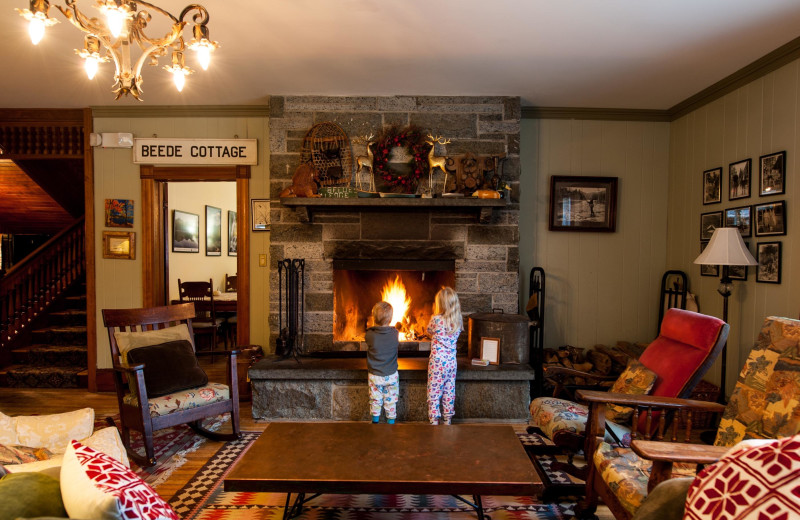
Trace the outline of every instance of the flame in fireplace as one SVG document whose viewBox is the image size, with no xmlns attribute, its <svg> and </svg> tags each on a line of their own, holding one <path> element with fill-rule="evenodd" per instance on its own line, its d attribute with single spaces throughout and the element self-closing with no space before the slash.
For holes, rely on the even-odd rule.
<svg viewBox="0 0 800 520">
<path fill-rule="evenodd" d="M 393 313 L 391 325 L 396 325 L 398 322 L 405 325 L 407 312 L 411 305 L 412 300 L 407 295 L 406 289 L 398 274 L 393 281 L 388 281 L 382 290 L 382 300 L 387 302 L 392 305 Z M 406 340 L 406 332 L 400 332 L 400 340 Z"/>
</svg>

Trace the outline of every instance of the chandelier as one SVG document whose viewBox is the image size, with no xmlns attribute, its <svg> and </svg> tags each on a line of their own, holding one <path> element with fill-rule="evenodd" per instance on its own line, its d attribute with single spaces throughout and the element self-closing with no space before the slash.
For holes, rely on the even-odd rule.
<svg viewBox="0 0 800 520">
<path fill-rule="evenodd" d="M 83 60 L 89 80 L 94 77 L 100 64 L 113 59 L 115 66 L 115 83 L 113 87 L 117 99 L 128 94 L 141 101 L 142 83 L 141 70 L 145 62 L 157 67 L 159 58 L 171 51 L 171 64 L 162 67 L 173 75 L 173 79 L 178 91 L 182 91 L 187 75 L 194 72 L 184 64 L 184 53 L 187 48 L 196 52 L 197 59 L 204 71 L 208 68 L 211 53 L 218 47 L 218 42 L 210 40 L 207 24 L 209 19 L 208 11 L 202 5 L 192 4 L 185 7 L 177 18 L 168 12 L 146 1 L 116 0 L 97 0 L 95 6 L 103 16 L 99 18 L 88 16 L 78 9 L 77 0 L 65 0 L 66 7 L 54 6 L 76 27 L 85 33 L 84 48 L 74 50 Z M 45 29 L 59 21 L 49 17 L 50 2 L 46 0 L 30 0 L 30 9 L 16 9 L 29 23 L 29 33 L 33 43 L 37 45 L 44 35 Z M 152 12 L 165 16 L 170 25 L 169 30 L 161 36 L 148 36 L 145 31 L 152 19 Z M 186 45 L 183 35 L 187 17 L 191 17 L 193 39 Z M 131 51 L 135 43 L 142 53 L 134 64 L 131 58 Z"/>
</svg>

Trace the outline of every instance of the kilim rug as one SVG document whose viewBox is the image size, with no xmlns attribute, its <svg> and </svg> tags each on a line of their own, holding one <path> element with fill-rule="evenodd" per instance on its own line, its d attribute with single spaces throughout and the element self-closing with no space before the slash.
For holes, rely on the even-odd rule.
<svg viewBox="0 0 800 520">
<path fill-rule="evenodd" d="M 282 518 L 286 495 L 281 493 L 227 493 L 222 490 L 222 482 L 236 460 L 240 458 L 260 434 L 245 432 L 241 440 L 227 442 L 208 462 L 169 502 L 179 517 L 185 520 L 278 520 Z M 472 508 L 451 496 L 435 495 L 344 495 L 324 494 L 306 503 L 302 514 L 297 518 L 301 520 L 438 520 L 453 519 L 474 520 L 477 516 Z M 560 520 L 567 517 L 568 508 L 558 504 L 542 504 L 534 497 L 482 496 L 485 513 L 492 515 L 491 520 Z"/>
<path fill-rule="evenodd" d="M 197 449 L 208 439 L 196 433 L 186 424 L 154 431 L 154 450 L 157 461 L 155 465 L 149 468 L 142 468 L 131 460 L 131 469 L 141 478 L 152 487 L 155 488 L 169 478 L 174 471 L 186 463 L 185 455 Z M 204 420 L 204 426 L 208 429 L 215 431 L 229 419 L 227 414 Z M 131 431 L 131 447 L 144 456 L 144 447 L 142 437 L 138 432 Z M 95 429 L 104 428 L 109 426 L 103 417 L 95 420 Z M 119 428 L 119 415 L 113 417 Z"/>
</svg>

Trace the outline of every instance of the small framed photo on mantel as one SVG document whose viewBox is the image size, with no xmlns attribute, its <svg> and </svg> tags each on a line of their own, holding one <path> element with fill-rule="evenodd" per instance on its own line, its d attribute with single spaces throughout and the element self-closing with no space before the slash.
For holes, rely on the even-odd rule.
<svg viewBox="0 0 800 520">
<path fill-rule="evenodd" d="M 485 361 L 493 365 L 499 364 L 500 350 L 500 338 L 481 337 L 480 342 L 480 359 Z"/>
<path fill-rule="evenodd" d="M 569 231 L 614 232 L 616 223 L 617 195 L 618 177 L 562 176 L 552 176 L 550 190 L 549 225 L 549 231 Z"/>
</svg>

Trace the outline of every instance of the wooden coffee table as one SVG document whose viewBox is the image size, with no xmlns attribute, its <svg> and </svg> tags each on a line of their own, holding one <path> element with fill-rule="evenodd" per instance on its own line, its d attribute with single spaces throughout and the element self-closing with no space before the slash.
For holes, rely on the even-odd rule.
<svg viewBox="0 0 800 520">
<path fill-rule="evenodd" d="M 231 492 L 272 492 L 287 493 L 284 516 L 287 520 L 300 513 L 305 502 L 323 493 L 354 494 L 440 494 L 453 495 L 474 508 L 480 520 L 484 518 L 480 495 L 534 495 L 541 491 L 542 483 L 511 426 L 471 424 L 444 426 L 433 426 L 425 424 L 373 424 L 365 422 L 301 423 L 271 423 L 224 479 L 224 490 Z M 473 495 L 473 503 L 458 495 Z M 292 492 L 299 494 L 290 506 Z M 314 493 L 313 497 L 305 498 L 305 493 Z"/>
</svg>

